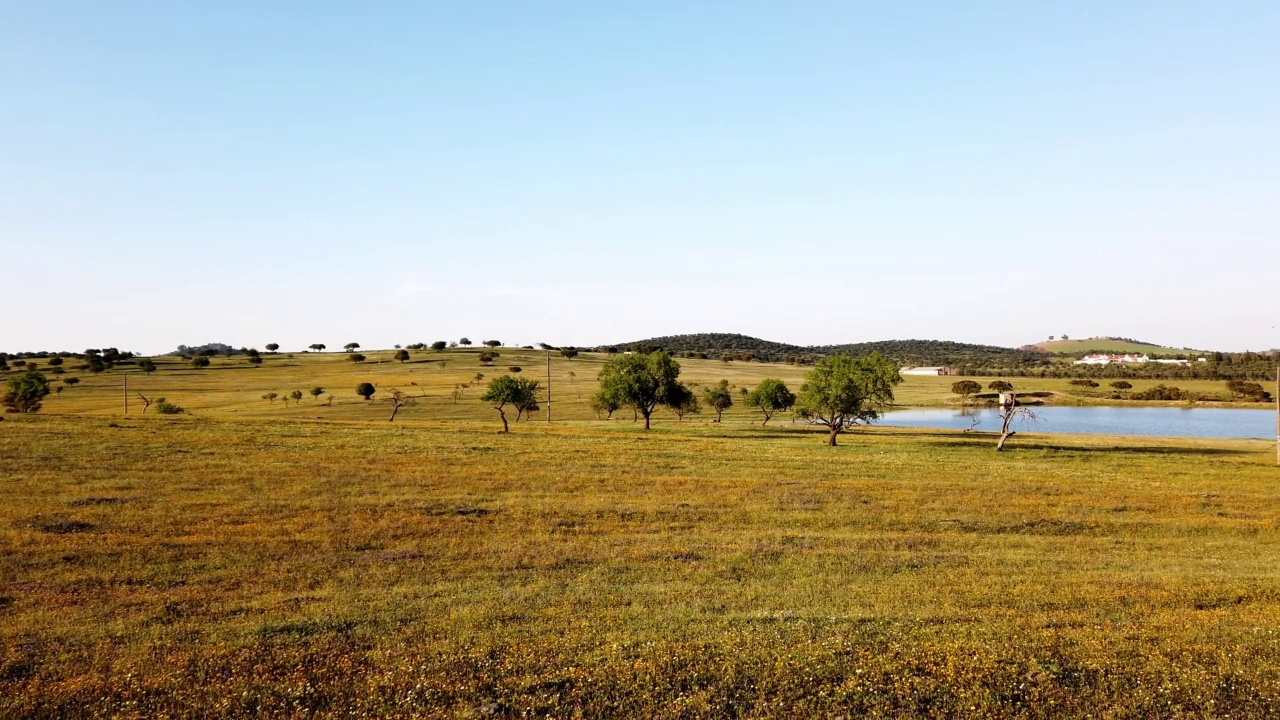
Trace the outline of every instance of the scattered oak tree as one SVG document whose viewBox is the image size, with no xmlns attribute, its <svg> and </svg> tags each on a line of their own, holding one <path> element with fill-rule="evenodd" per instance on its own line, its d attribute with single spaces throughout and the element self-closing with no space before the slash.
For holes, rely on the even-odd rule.
<svg viewBox="0 0 1280 720">
<path fill-rule="evenodd" d="M 672 407 L 683 399 L 682 390 L 687 390 L 679 381 L 680 366 L 668 353 L 659 350 L 648 354 L 621 355 L 607 361 L 600 372 L 601 392 L 617 400 L 620 405 L 630 406 L 644 418 L 646 431 L 650 428 L 652 412 L 660 405 Z"/>
<path fill-rule="evenodd" d="M 276 343 L 269 343 L 265 345 L 266 351 L 274 353 L 279 349 L 279 345 Z"/>
<path fill-rule="evenodd" d="M 678 384 L 673 388 L 668 407 L 677 415 L 678 421 L 682 422 L 685 414 L 701 414 L 701 406 L 695 392 L 682 384 Z"/>
<path fill-rule="evenodd" d="M 773 378 L 766 378 L 759 383 L 756 388 L 748 393 L 745 400 L 748 407 L 759 408 L 764 416 L 763 426 L 779 411 L 785 412 L 794 406 L 796 402 L 796 397 L 782 380 Z"/>
<path fill-rule="evenodd" d="M 411 358 L 410 353 L 404 349 L 400 349 L 395 353 L 394 358 L 402 364 Z"/>
<path fill-rule="evenodd" d="M 139 361 L 139 367 L 145 374 L 152 374 L 157 370 L 157 366 L 155 362 L 149 359 Z"/>
<path fill-rule="evenodd" d="M 360 396 L 367 401 L 376 393 L 376 389 L 373 384 L 366 382 L 361 382 L 356 388 L 356 394 Z"/>
<path fill-rule="evenodd" d="M 796 403 L 796 412 L 805 419 L 826 426 L 829 432 L 828 444 L 836 447 L 838 434 L 859 423 L 870 423 L 879 417 L 880 411 L 893 402 L 893 386 L 903 381 L 896 366 L 877 353 L 857 358 L 841 355 L 822 358 L 807 375 Z"/>
<path fill-rule="evenodd" d="M 354 363 L 363 363 L 367 359 L 365 355 L 357 353 L 352 353 L 348 358 Z"/>
<path fill-rule="evenodd" d="M 1132 389 L 1133 386 L 1130 382 L 1122 380 L 1118 380 L 1110 383 L 1110 387 L 1114 389 L 1122 391 Z"/>
<path fill-rule="evenodd" d="M 209 367 L 211 362 L 208 356 L 198 356 L 193 358 L 190 364 L 193 368 L 200 369 Z"/>
<path fill-rule="evenodd" d="M 309 349 L 318 352 L 322 352 L 327 346 L 323 344 L 318 343 L 314 344 L 310 344 Z"/>
<path fill-rule="evenodd" d="M 447 341 L 436 341 L 431 344 L 431 350 L 438 352 L 445 350 L 447 346 Z"/>
<path fill-rule="evenodd" d="M 733 399 L 728 380 L 722 379 L 719 383 L 704 389 L 704 397 L 707 405 L 715 411 L 716 415 L 714 422 L 719 423 L 722 418 L 722 413 L 733 405 Z"/>
<path fill-rule="evenodd" d="M 274 401 L 279 397 L 278 393 L 273 392 L 269 392 L 263 395 L 262 394 L 262 399 L 268 400 L 269 404 L 274 404 Z"/>
<path fill-rule="evenodd" d="M 319 397 L 324 393 L 324 389 L 319 386 L 315 386 L 309 390 L 309 394 L 316 400 L 318 401 Z"/>
<path fill-rule="evenodd" d="M 971 380 L 964 380 L 953 383 L 951 387 L 951 392 L 967 398 L 982 391 L 982 387 L 979 383 Z"/>
<path fill-rule="evenodd" d="M 1000 393 L 1007 393 L 1013 391 L 1013 385 L 1007 381 L 1001 380 L 997 380 L 988 384 L 988 389 Z"/>
<path fill-rule="evenodd" d="M 299 390 L 295 390 L 291 392 L 290 391 L 289 396 L 296 404 L 300 404 L 303 397 L 303 392 Z"/>
<path fill-rule="evenodd" d="M 509 426 L 504 407 L 509 404 L 517 407 L 520 413 L 531 404 L 536 405 L 536 398 L 537 382 L 506 375 L 494 379 L 490 382 L 485 392 L 480 399 L 491 404 L 499 413 L 503 426 L 503 433 L 509 432 Z"/>
<path fill-rule="evenodd" d="M 34 413 L 40 410 L 43 400 L 51 391 L 49 384 L 44 375 L 34 370 L 29 370 L 21 375 L 9 379 L 6 393 L 0 401 L 9 413 Z"/>
<path fill-rule="evenodd" d="M 472 343 L 468 338 L 464 337 L 457 342 L 461 345 L 465 347 L 469 347 Z"/>
<path fill-rule="evenodd" d="M 344 350 L 350 353 L 355 350 L 360 348 L 360 344 L 355 342 L 351 342 L 344 345 Z"/>
<path fill-rule="evenodd" d="M 487 340 L 482 343 L 486 346 L 492 348 L 500 347 L 502 345 L 501 341 L 495 340 Z"/>
</svg>

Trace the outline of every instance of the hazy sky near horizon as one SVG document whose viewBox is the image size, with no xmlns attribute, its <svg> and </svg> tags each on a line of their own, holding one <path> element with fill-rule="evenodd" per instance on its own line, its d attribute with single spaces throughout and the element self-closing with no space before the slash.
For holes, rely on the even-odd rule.
<svg viewBox="0 0 1280 720">
<path fill-rule="evenodd" d="M 921 337 L 1019 346 L 1055 335 L 1118 335 L 1183 346 L 1232 350 L 1280 347 L 1280 2 L 605 3 L 0 2 L 0 246 L 8 303 L 0 324 L 0 351 L 113 347 L 151 353 L 212 341 L 244 346 L 360 343 L 368 348 L 456 338 L 591 345 L 686 332 L 739 332 L 802 345 Z"/>
</svg>

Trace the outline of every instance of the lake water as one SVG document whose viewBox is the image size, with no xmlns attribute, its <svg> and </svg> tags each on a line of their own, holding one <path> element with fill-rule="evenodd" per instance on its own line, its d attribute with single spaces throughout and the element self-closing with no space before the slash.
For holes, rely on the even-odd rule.
<svg viewBox="0 0 1280 720">
<path fill-rule="evenodd" d="M 1014 421 L 1013 429 L 1020 432 L 1067 433 L 1206 438 L 1249 438 L 1272 439 L 1276 438 L 1276 415 L 1274 410 L 1182 407 L 1129 407 L 1095 406 L 1081 407 L 1043 406 L 1032 408 L 1041 419 L 1033 424 L 1027 424 L 1020 418 Z M 1000 427 L 999 414 L 997 408 L 975 408 L 953 409 L 922 408 L 890 411 L 877 424 L 887 426 L 953 429 L 967 429 L 971 427 L 976 431 L 998 431 Z M 975 417 L 980 424 L 973 427 Z"/>
</svg>

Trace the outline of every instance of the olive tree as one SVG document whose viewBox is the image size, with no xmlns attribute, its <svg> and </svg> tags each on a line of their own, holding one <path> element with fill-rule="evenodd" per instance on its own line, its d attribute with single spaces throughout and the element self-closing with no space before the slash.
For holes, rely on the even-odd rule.
<svg viewBox="0 0 1280 720">
<path fill-rule="evenodd" d="M 808 374 L 796 402 L 796 412 L 807 420 L 826 426 L 828 430 L 828 444 L 835 447 L 839 434 L 859 423 L 869 423 L 878 418 L 881 411 L 893 401 L 893 387 L 902 381 L 898 368 L 881 355 L 877 354 L 856 358 L 845 355 L 832 356 L 821 359 Z"/>
<path fill-rule="evenodd" d="M 644 417 L 646 431 L 650 428 L 651 417 L 656 408 L 661 405 L 674 408 L 677 404 L 685 400 L 681 390 L 688 391 L 679 381 L 680 366 L 668 353 L 659 350 L 648 354 L 634 354 L 617 356 L 606 362 L 599 374 L 601 392 L 617 400 L 620 405 L 630 406 Z"/>
<path fill-rule="evenodd" d="M 774 378 L 766 378 L 759 383 L 756 388 L 748 393 L 745 400 L 748 407 L 759 408 L 764 416 L 763 426 L 769 421 L 776 412 L 789 410 L 796 404 L 796 397 L 782 380 Z"/>
</svg>

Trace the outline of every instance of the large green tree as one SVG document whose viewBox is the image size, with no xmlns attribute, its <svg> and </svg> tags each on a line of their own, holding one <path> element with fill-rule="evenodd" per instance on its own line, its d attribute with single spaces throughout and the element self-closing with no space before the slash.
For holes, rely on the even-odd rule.
<svg viewBox="0 0 1280 720">
<path fill-rule="evenodd" d="M 674 407 L 686 402 L 687 390 L 679 381 L 680 366 L 668 353 L 659 350 L 648 354 L 632 354 L 618 356 L 606 362 L 599 374 L 601 393 L 615 400 L 621 405 L 630 406 L 644 417 L 645 429 L 649 429 L 652 414 L 658 406 Z"/>
<path fill-rule="evenodd" d="M 764 416 L 762 425 L 766 424 L 776 412 L 788 410 L 795 405 L 796 397 L 782 380 L 774 378 L 766 378 L 759 383 L 759 385 L 746 396 L 746 404 L 750 407 L 759 408 Z"/>
<path fill-rule="evenodd" d="M 840 433 L 859 423 L 868 423 L 878 418 L 881 411 L 894 400 L 893 386 L 903 381 L 896 366 L 878 353 L 856 358 L 845 355 L 822 358 L 808 374 L 797 399 L 796 411 L 801 417 L 827 427 L 829 431 L 828 445 L 835 446 Z"/>
<path fill-rule="evenodd" d="M 21 375 L 9 379 L 7 392 L 0 401 L 8 411 L 19 413 L 33 413 L 38 411 L 41 407 L 43 399 L 50 393 L 50 386 L 44 375 L 34 370 L 29 370 Z"/>
</svg>

